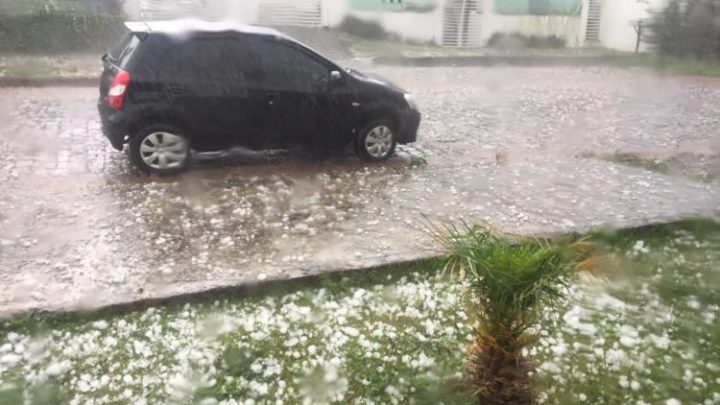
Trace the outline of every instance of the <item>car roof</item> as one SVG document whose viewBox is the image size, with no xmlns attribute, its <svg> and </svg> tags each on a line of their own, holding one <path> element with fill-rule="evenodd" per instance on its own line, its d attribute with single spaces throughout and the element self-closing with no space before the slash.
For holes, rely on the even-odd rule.
<svg viewBox="0 0 720 405">
<path fill-rule="evenodd" d="M 292 39 L 280 32 L 274 29 L 265 27 L 240 24 L 232 21 L 223 21 L 213 22 L 190 18 L 173 20 L 125 22 L 125 26 L 133 33 L 160 33 L 170 35 L 178 34 L 201 33 L 212 33 L 231 32 L 271 36 Z"/>
<path fill-rule="evenodd" d="M 138 34 L 142 41 L 146 36 L 152 33 L 158 33 L 170 36 L 176 35 L 180 37 L 185 37 L 193 34 L 210 33 L 218 33 L 231 32 L 265 36 L 283 39 L 291 43 L 297 44 L 311 51 L 337 67 L 335 64 L 307 45 L 277 30 L 266 27 L 251 25 L 245 25 L 232 21 L 227 20 L 214 22 L 202 20 L 195 18 L 183 18 L 185 19 L 150 21 L 129 21 L 124 24 L 131 33 Z"/>
</svg>

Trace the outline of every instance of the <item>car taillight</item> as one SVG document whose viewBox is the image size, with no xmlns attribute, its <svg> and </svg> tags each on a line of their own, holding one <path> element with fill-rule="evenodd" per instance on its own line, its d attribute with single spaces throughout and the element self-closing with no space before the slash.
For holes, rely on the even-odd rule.
<svg viewBox="0 0 720 405">
<path fill-rule="evenodd" d="M 121 110 L 123 106 L 127 88 L 130 82 L 130 74 L 126 71 L 122 70 L 117 73 L 112 82 L 108 92 L 108 99 L 109 105 L 113 108 L 117 110 Z"/>
</svg>

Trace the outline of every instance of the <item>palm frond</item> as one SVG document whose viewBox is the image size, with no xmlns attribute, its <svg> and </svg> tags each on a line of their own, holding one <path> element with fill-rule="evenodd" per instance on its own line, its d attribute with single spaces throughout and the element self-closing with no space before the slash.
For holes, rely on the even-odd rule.
<svg viewBox="0 0 720 405">
<path fill-rule="evenodd" d="M 528 237 L 504 233 L 487 224 L 475 225 L 462 222 L 437 228 L 432 236 L 445 250 L 445 263 L 443 271 L 467 281 L 472 311 L 480 322 L 467 364 L 467 371 L 476 394 L 482 403 L 497 403 L 514 398 L 523 403 L 530 400 L 531 385 L 528 371 L 532 370 L 530 361 L 522 356 L 522 349 L 537 342 L 537 335 L 533 330 L 540 322 L 545 312 L 556 308 L 565 298 L 571 277 L 579 270 L 591 268 L 596 262 L 587 256 L 595 249 L 587 239 L 568 240 Z"/>
</svg>

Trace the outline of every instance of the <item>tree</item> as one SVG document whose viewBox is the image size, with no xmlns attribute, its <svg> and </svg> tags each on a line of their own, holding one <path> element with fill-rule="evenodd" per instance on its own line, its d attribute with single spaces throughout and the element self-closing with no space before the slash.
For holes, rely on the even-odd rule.
<svg viewBox="0 0 720 405">
<path fill-rule="evenodd" d="M 519 237 L 496 232 L 487 227 L 465 225 L 460 228 L 452 227 L 438 234 L 438 238 L 447 251 L 445 268 L 452 273 L 468 278 L 470 311 L 480 324 L 474 331 L 474 339 L 468 350 L 466 373 L 469 382 L 480 404 L 484 405 L 515 404 L 531 404 L 535 402 L 534 384 L 531 375 L 534 365 L 526 350 L 539 340 L 538 328 L 542 323 L 544 315 L 557 309 L 566 294 L 568 283 L 577 270 L 590 264 L 590 260 L 583 260 L 587 255 L 589 245 L 582 241 L 558 241 Z"/>
<path fill-rule="evenodd" d="M 703 59 L 720 57 L 720 0 L 671 0 L 667 7 L 654 16 L 649 25 L 650 33 L 648 40 L 661 55 L 671 56 L 683 58 L 692 57 Z"/>
</svg>

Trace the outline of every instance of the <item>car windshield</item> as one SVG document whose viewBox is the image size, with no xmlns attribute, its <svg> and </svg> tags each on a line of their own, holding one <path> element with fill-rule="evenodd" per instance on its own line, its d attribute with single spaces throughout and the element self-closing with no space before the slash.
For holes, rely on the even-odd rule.
<svg viewBox="0 0 720 405">
<path fill-rule="evenodd" d="M 720 405 L 720 0 L 0 0 L 0 404 L 389 405 L 538 404 Z"/>
</svg>

